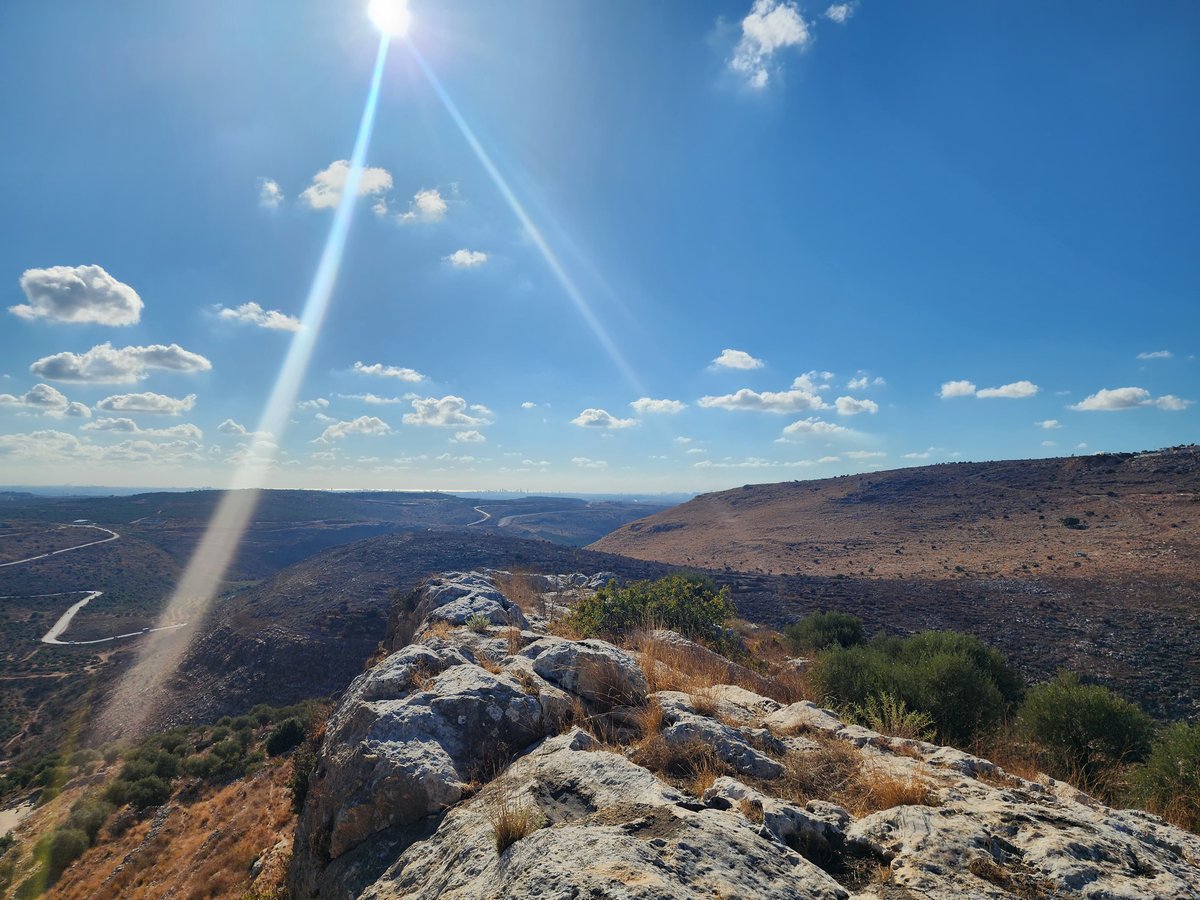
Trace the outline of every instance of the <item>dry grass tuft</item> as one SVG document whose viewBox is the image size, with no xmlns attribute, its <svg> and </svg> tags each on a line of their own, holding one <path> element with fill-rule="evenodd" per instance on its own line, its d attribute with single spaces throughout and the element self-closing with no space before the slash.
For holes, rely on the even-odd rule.
<svg viewBox="0 0 1200 900">
<path fill-rule="evenodd" d="M 453 630 L 452 626 L 446 620 L 440 619 L 435 619 L 428 624 L 425 630 L 424 638 L 432 638 L 447 639 L 451 634 Z"/>
<path fill-rule="evenodd" d="M 934 806 L 939 805 L 940 801 L 923 783 L 914 778 L 900 778 L 876 771 L 866 770 L 854 781 L 858 796 L 855 804 L 849 807 L 857 815 L 862 815 L 899 806 L 911 805 Z"/>
<path fill-rule="evenodd" d="M 493 675 L 499 675 L 503 673 L 504 669 L 501 663 L 482 654 L 480 654 L 477 661 L 479 666 Z"/>
<path fill-rule="evenodd" d="M 544 820 L 536 808 L 518 796 L 514 784 L 504 784 L 490 799 L 484 814 L 493 830 L 497 853 L 502 855 L 510 846 L 540 828 Z"/>
<path fill-rule="evenodd" d="M 715 692 L 711 686 L 705 686 L 688 695 L 694 710 L 699 715 L 715 719 L 720 716 L 720 702 Z"/>
<path fill-rule="evenodd" d="M 423 664 L 418 664 L 415 669 L 411 677 L 410 682 L 413 689 L 419 691 L 429 691 L 433 689 L 433 681 L 439 673 L 430 670 Z"/>
<path fill-rule="evenodd" d="M 540 696 L 541 690 L 541 681 L 535 674 L 527 670 L 521 669 L 517 669 L 515 676 L 523 691 L 527 695 L 535 697 Z"/>
<path fill-rule="evenodd" d="M 663 725 L 663 711 L 661 706 L 656 702 L 652 700 L 634 714 L 632 718 L 642 738 L 648 738 L 661 732 Z"/>
<path fill-rule="evenodd" d="M 660 733 L 656 732 L 642 739 L 633 748 L 632 758 L 638 764 L 656 773 L 676 787 L 699 796 L 712 785 L 718 776 L 734 774 L 733 768 L 719 758 L 711 745 L 697 739 L 683 745 L 669 746 Z"/>
<path fill-rule="evenodd" d="M 1029 873 L 1015 871 L 999 864 L 989 857 L 980 857 L 973 858 L 968 864 L 968 871 L 977 877 L 1003 890 L 1009 895 L 1025 900 L 1047 900 L 1060 895 L 1056 885 Z"/>
<path fill-rule="evenodd" d="M 739 809 L 744 817 L 749 821 L 760 825 L 764 820 L 764 812 L 763 807 L 760 801 L 744 798 L 739 803 Z"/>
<path fill-rule="evenodd" d="M 515 655 L 523 648 L 523 641 L 520 629 L 514 626 L 509 628 L 503 633 L 507 642 L 508 655 Z"/>
<path fill-rule="evenodd" d="M 529 573 L 492 574 L 492 581 L 506 598 L 517 605 L 527 615 L 546 616 L 547 608 L 543 595 L 536 587 L 533 580 L 539 576 Z"/>
</svg>

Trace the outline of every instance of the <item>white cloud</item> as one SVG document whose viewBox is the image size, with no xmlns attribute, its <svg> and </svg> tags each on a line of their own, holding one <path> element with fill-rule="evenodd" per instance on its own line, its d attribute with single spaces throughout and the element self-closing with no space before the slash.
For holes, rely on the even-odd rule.
<svg viewBox="0 0 1200 900">
<path fill-rule="evenodd" d="M 297 331 L 302 327 L 299 319 L 275 310 L 266 310 L 256 302 L 247 302 L 235 308 L 218 307 L 218 314 L 221 319 L 252 325 L 271 330 Z"/>
<path fill-rule="evenodd" d="M 176 416 L 193 409 L 197 398 L 195 394 L 190 394 L 182 398 L 176 398 L 152 392 L 137 393 L 114 395 L 104 398 L 96 404 L 96 409 L 111 412 L 159 414 Z"/>
<path fill-rule="evenodd" d="M 853 15 L 857 7 L 857 2 L 844 2 L 830 5 L 825 11 L 824 17 L 838 24 L 845 24 Z"/>
<path fill-rule="evenodd" d="M 1137 355 L 1136 359 L 1143 360 L 1162 359 L 1171 358 L 1173 354 L 1168 350 L 1158 350 L 1156 351 L 1142 352 Z"/>
<path fill-rule="evenodd" d="M 802 49 L 812 40 L 808 25 L 802 17 L 796 4 L 787 0 L 755 0 L 750 12 L 742 21 L 742 35 L 729 62 L 730 68 L 744 78 L 748 86 L 755 89 L 765 88 L 769 81 L 775 54 L 783 48 L 792 47 Z"/>
<path fill-rule="evenodd" d="M 693 447 L 688 449 L 684 452 L 689 455 L 703 455 L 708 453 L 708 449 Z"/>
<path fill-rule="evenodd" d="M 30 372 L 50 380 L 101 383 L 131 383 L 144 379 L 151 368 L 179 372 L 194 372 L 211 370 L 211 362 L 201 355 L 187 351 L 176 344 L 166 345 L 134 346 L 116 349 L 108 342 L 95 346 L 82 354 L 63 352 L 39 359 L 30 366 Z"/>
<path fill-rule="evenodd" d="M 312 184 L 301 193 L 301 199 L 312 209 L 335 208 L 339 203 L 350 172 L 350 163 L 346 160 L 337 160 L 314 176 Z M 364 167 L 357 189 L 357 196 L 378 196 L 384 194 L 392 188 L 393 182 L 391 174 L 384 168 Z"/>
<path fill-rule="evenodd" d="M 612 415 L 605 410 L 596 408 L 586 408 L 575 418 L 570 423 L 583 428 L 618 429 L 632 427 L 638 424 L 637 419 L 621 419 Z"/>
<path fill-rule="evenodd" d="M 486 406 L 475 404 L 469 407 L 463 398 L 451 395 L 440 398 L 415 398 L 410 401 L 415 412 L 407 414 L 403 417 L 403 424 L 417 426 L 452 427 L 468 428 L 492 423 L 492 413 Z"/>
<path fill-rule="evenodd" d="M 1033 423 L 1038 427 L 1048 430 L 1061 428 L 1062 427 L 1059 421 L 1055 419 L 1047 419 Z"/>
<path fill-rule="evenodd" d="M 782 433 L 787 437 L 824 436 L 851 432 L 845 427 L 837 424 L 824 421 L 815 417 L 809 417 L 792 423 L 784 428 Z"/>
<path fill-rule="evenodd" d="M 977 390 L 976 396 L 980 398 L 999 398 L 1020 399 L 1035 396 L 1039 391 L 1039 387 L 1028 380 L 1023 380 L 996 387 Z"/>
<path fill-rule="evenodd" d="M 791 389 L 814 393 L 827 390 L 831 387 L 830 382 L 834 377 L 833 372 L 812 370 L 794 378 Z"/>
<path fill-rule="evenodd" d="M 442 259 L 457 268 L 468 268 L 477 267 L 485 263 L 489 258 L 486 252 L 469 250 L 464 248 L 455 251 Z"/>
<path fill-rule="evenodd" d="M 315 398 L 315 399 L 298 402 L 296 408 L 303 411 L 318 410 L 328 408 L 329 404 L 329 400 L 325 398 Z"/>
<path fill-rule="evenodd" d="M 261 177 L 258 179 L 259 191 L 259 205 L 265 209 L 275 209 L 281 204 L 284 198 L 283 192 L 278 182 L 269 178 Z"/>
<path fill-rule="evenodd" d="M 257 440 L 274 441 L 274 435 L 266 431 L 252 431 L 245 426 L 228 417 L 218 427 L 217 431 L 223 434 L 244 437 L 251 437 Z"/>
<path fill-rule="evenodd" d="M 924 460 L 930 458 L 934 449 L 933 447 L 920 452 L 912 452 L 903 454 L 903 458 L 908 459 L 917 459 Z"/>
<path fill-rule="evenodd" d="M 392 405 L 410 402 L 418 395 L 410 392 L 400 396 L 388 397 L 377 395 L 370 392 L 360 394 L 337 394 L 339 398 L 359 401 L 374 405 Z"/>
<path fill-rule="evenodd" d="M 322 443 L 330 443 L 343 438 L 351 434 L 359 434 L 380 436 L 390 434 L 392 430 L 387 423 L 377 417 L 369 416 L 360 416 L 352 420 L 336 422 L 328 426 L 315 441 Z"/>
<path fill-rule="evenodd" d="M 368 365 L 356 360 L 352 368 L 355 373 L 379 377 L 394 378 L 406 382 L 414 383 L 426 380 L 426 376 L 415 370 L 407 367 L 386 366 L 380 363 Z"/>
<path fill-rule="evenodd" d="M 810 391 L 801 389 L 779 392 L 758 392 L 744 388 L 732 394 L 719 396 L 704 396 L 697 403 L 703 408 L 717 408 L 729 410 L 750 410 L 782 414 L 824 409 L 829 407 L 820 397 Z"/>
<path fill-rule="evenodd" d="M 735 460 L 729 456 L 720 461 L 712 460 L 703 460 L 695 463 L 693 467 L 702 469 L 719 468 L 783 468 L 806 467 L 817 464 L 812 460 L 779 461 L 756 457 L 752 457 L 740 460 Z"/>
<path fill-rule="evenodd" d="M 82 426 L 83 430 L 101 431 L 134 434 L 150 437 L 172 438 L 184 440 L 198 441 L 204 438 L 201 430 L 193 424 L 185 423 L 158 429 L 153 428 L 147 429 L 141 428 L 136 422 L 126 417 L 113 418 L 109 417 L 101 417 Z"/>
<path fill-rule="evenodd" d="M 451 441 L 455 443 L 477 443 L 486 442 L 486 438 L 482 433 L 476 430 L 457 431 Z"/>
<path fill-rule="evenodd" d="M 28 320 L 44 319 L 60 323 L 91 323 L 113 326 L 128 326 L 139 322 L 144 303 L 133 288 L 117 280 L 98 265 L 58 266 L 41 269 L 28 269 L 22 274 L 20 285 L 29 303 L 9 307 L 9 312 Z"/>
<path fill-rule="evenodd" d="M 943 383 L 941 387 L 940 396 L 942 399 L 968 396 L 973 396 L 976 391 L 976 385 L 970 381 L 964 380 L 957 380 Z"/>
<path fill-rule="evenodd" d="M 665 399 L 653 399 L 646 396 L 630 403 L 631 407 L 640 415 L 655 414 L 676 414 L 687 408 L 687 404 L 677 400 Z"/>
<path fill-rule="evenodd" d="M 846 451 L 842 454 L 849 459 L 860 460 L 876 459 L 886 457 L 886 453 L 881 451 L 850 450 L 852 451 Z"/>
<path fill-rule="evenodd" d="M 521 403 L 521 408 L 527 410 L 536 408 L 539 405 L 531 401 L 526 401 Z"/>
<path fill-rule="evenodd" d="M 841 396 L 836 399 L 835 403 L 837 414 L 845 416 L 851 416 L 863 413 L 875 414 L 878 410 L 878 405 L 875 401 L 868 399 L 858 399 L 848 396 Z"/>
<path fill-rule="evenodd" d="M 685 436 L 678 436 L 674 438 L 676 443 L 684 444 L 684 445 L 692 443 L 693 438 Z"/>
<path fill-rule="evenodd" d="M 0 406 L 14 406 L 35 411 L 52 418 L 73 417 L 89 418 L 92 410 L 84 404 L 70 401 L 61 392 L 49 385 L 39 383 L 22 395 L 0 394 Z"/>
<path fill-rule="evenodd" d="M 178 439 L 160 442 L 139 439 L 123 441 L 115 445 L 101 446 L 63 432 L 45 430 L 22 434 L 0 435 L 0 458 L 24 460 L 40 463 L 55 461 L 87 463 L 106 463 L 189 464 L 202 460 L 202 446 L 196 441 Z"/>
<path fill-rule="evenodd" d="M 850 379 L 846 385 L 847 389 L 859 391 L 865 390 L 872 386 L 877 387 L 881 387 L 886 385 L 886 380 L 881 377 L 870 378 L 868 374 L 859 372 L 860 374 Z"/>
<path fill-rule="evenodd" d="M 398 217 L 401 221 L 439 221 L 444 218 L 448 209 L 448 205 L 437 188 L 418 190 L 411 201 L 409 210 Z"/>
<path fill-rule="evenodd" d="M 1152 407 L 1170 411 L 1181 411 L 1192 405 L 1193 401 L 1182 399 L 1173 395 L 1164 395 L 1156 398 L 1146 389 L 1139 387 L 1124 387 L 1115 389 L 1102 389 L 1068 408 L 1078 411 L 1115 411 L 1141 407 Z"/>
<path fill-rule="evenodd" d="M 604 460 L 598 460 L 580 456 L 572 458 L 572 463 L 579 467 L 590 468 L 607 468 L 608 462 Z"/>
<path fill-rule="evenodd" d="M 759 369 L 765 366 L 765 362 L 754 357 L 745 351 L 733 349 L 724 349 L 712 362 L 712 367 L 745 370 Z"/>
</svg>

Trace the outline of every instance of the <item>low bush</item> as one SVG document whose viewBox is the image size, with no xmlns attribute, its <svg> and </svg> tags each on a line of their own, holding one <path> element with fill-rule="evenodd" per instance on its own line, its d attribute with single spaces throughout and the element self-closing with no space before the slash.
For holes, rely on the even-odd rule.
<svg viewBox="0 0 1200 900">
<path fill-rule="evenodd" d="M 67 827 L 56 829 L 40 842 L 35 856 L 45 861 L 47 882 L 52 885 L 72 862 L 84 854 L 91 844 L 85 832 L 75 828 Z"/>
<path fill-rule="evenodd" d="M 1025 735 L 1039 745 L 1058 775 L 1076 777 L 1091 786 L 1105 770 L 1145 758 L 1149 752 L 1154 723 L 1138 707 L 1114 694 L 1103 686 L 1083 684 L 1075 673 L 1063 672 L 1051 681 L 1032 688 L 1018 713 L 1018 726 Z"/>
<path fill-rule="evenodd" d="M 1154 742 L 1144 766 L 1138 767 L 1133 776 L 1133 794 L 1136 800 L 1152 811 L 1180 826 L 1200 833 L 1200 724 L 1177 722 L 1162 730 Z"/>
<path fill-rule="evenodd" d="M 584 637 L 599 636 L 618 638 L 640 628 L 667 628 L 707 642 L 720 642 L 723 625 L 737 613 L 726 588 L 717 589 L 714 583 L 706 577 L 689 573 L 674 573 L 654 581 L 634 581 L 623 587 L 611 582 L 578 602 L 568 618 L 568 624 Z"/>
<path fill-rule="evenodd" d="M 864 639 L 863 621 L 855 616 L 834 611 L 812 613 L 784 629 L 785 637 L 795 653 L 813 652 L 823 650 L 833 646 L 848 647 L 863 643 Z"/>
<path fill-rule="evenodd" d="M 927 741 L 932 740 L 936 733 L 932 716 L 927 713 L 909 709 L 903 700 L 888 693 L 884 692 L 877 695 L 869 696 L 865 704 L 852 706 L 851 716 L 861 724 L 879 733 L 899 738 Z"/>
<path fill-rule="evenodd" d="M 295 749 L 304 741 L 307 731 L 303 722 L 297 717 L 290 717 L 275 725 L 268 736 L 265 743 L 265 749 L 268 755 L 277 756 Z"/>
<path fill-rule="evenodd" d="M 1022 680 L 1003 656 L 973 636 L 955 632 L 926 632 L 905 638 L 879 636 L 867 644 L 848 647 L 834 646 L 818 654 L 809 677 L 826 704 L 845 707 L 865 706 L 871 698 L 886 694 L 910 710 L 928 714 L 941 740 L 960 744 L 997 725 L 1007 710 L 1021 698 Z"/>
<path fill-rule="evenodd" d="M 488 616 L 482 613 L 475 613 L 466 619 L 466 627 L 471 631 L 480 634 L 488 634 L 492 623 Z"/>
</svg>

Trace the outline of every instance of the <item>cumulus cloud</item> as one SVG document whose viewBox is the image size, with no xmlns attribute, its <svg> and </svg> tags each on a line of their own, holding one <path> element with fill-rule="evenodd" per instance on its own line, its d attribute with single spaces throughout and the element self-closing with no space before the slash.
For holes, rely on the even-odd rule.
<svg viewBox="0 0 1200 900">
<path fill-rule="evenodd" d="M 1141 407 L 1151 407 L 1169 411 L 1181 411 L 1192 405 L 1193 401 L 1182 399 L 1170 394 L 1154 398 L 1149 391 L 1140 387 L 1123 387 L 1115 389 L 1102 389 L 1068 408 L 1078 411 L 1117 411 Z"/>
<path fill-rule="evenodd" d="M 676 443 L 684 444 L 684 445 L 692 443 L 693 438 L 686 436 L 678 436 L 674 438 Z"/>
<path fill-rule="evenodd" d="M 881 451 L 852 450 L 843 452 L 843 456 L 855 460 L 863 460 L 883 458 L 886 457 L 886 453 Z"/>
<path fill-rule="evenodd" d="M 878 403 L 869 399 L 858 399 L 848 396 L 839 396 L 835 402 L 837 413 L 844 416 L 851 416 L 863 413 L 875 414 L 878 410 Z"/>
<path fill-rule="evenodd" d="M 778 392 L 758 392 L 744 388 L 732 394 L 716 396 L 705 396 L 699 399 L 698 403 L 701 407 L 731 410 L 752 410 L 780 414 L 825 409 L 829 406 L 818 396 L 810 390 L 799 388 Z"/>
<path fill-rule="evenodd" d="M 940 397 L 944 399 L 968 396 L 973 396 L 976 391 L 976 385 L 970 381 L 964 380 L 947 381 L 941 385 Z"/>
<path fill-rule="evenodd" d="M 843 426 L 833 423 L 827 422 L 815 417 L 809 417 L 790 424 L 783 429 L 783 436 L 793 438 L 811 436 L 825 436 L 848 433 L 851 431 Z"/>
<path fill-rule="evenodd" d="M 451 427 L 467 428 L 491 424 L 493 414 L 486 406 L 479 404 L 468 405 L 462 397 L 448 395 L 441 398 L 413 398 L 411 402 L 414 412 L 404 415 L 403 424 L 415 426 Z"/>
<path fill-rule="evenodd" d="M 572 463 L 577 466 L 587 468 L 595 468 L 597 469 L 608 467 L 608 462 L 604 460 L 591 459 L 586 457 L 579 456 L 572 458 Z"/>
<path fill-rule="evenodd" d="M 1039 387 L 1028 380 L 1022 380 L 997 387 L 980 389 L 975 393 L 978 398 L 1001 398 L 1018 399 L 1031 397 L 1039 393 Z"/>
<path fill-rule="evenodd" d="M 193 409 L 197 398 L 195 394 L 190 394 L 182 398 L 176 398 L 153 392 L 135 393 L 115 395 L 104 398 L 96 404 L 96 409 L 111 412 L 142 413 L 168 415 L 176 416 Z"/>
<path fill-rule="evenodd" d="M 655 399 L 644 397 L 634 401 L 630 405 L 639 415 L 656 414 L 676 414 L 687 408 L 687 404 L 677 400 L 667 399 Z"/>
<path fill-rule="evenodd" d="M 787 0 L 755 0 L 748 15 L 742 21 L 742 34 L 729 62 L 730 68 L 745 80 L 746 84 L 754 89 L 766 88 L 775 67 L 775 56 L 778 51 L 791 46 L 803 50 L 811 40 L 809 25 L 802 17 L 796 4 Z"/>
<path fill-rule="evenodd" d="M 0 406 L 13 406 L 37 412 L 53 418 L 61 418 L 65 416 L 87 418 L 91 416 L 91 409 L 83 403 L 69 401 L 67 397 L 50 385 L 39 383 L 22 395 L 0 394 Z"/>
<path fill-rule="evenodd" d="M 410 203 L 409 210 L 398 217 L 401 221 L 423 221 L 428 222 L 439 221 L 445 217 L 449 206 L 437 188 L 418 190 Z"/>
<path fill-rule="evenodd" d="M 850 379 L 846 385 L 847 389 L 860 391 L 868 389 L 870 387 L 881 387 L 886 385 L 886 380 L 881 377 L 870 378 L 868 374 L 860 372 L 857 376 Z"/>
<path fill-rule="evenodd" d="M 313 209 L 335 208 L 339 203 L 350 172 L 350 163 L 346 160 L 338 160 L 314 175 L 312 183 L 300 195 L 302 200 Z M 364 167 L 357 189 L 357 196 L 380 196 L 391 190 L 393 183 L 392 176 L 386 169 L 373 167 Z"/>
<path fill-rule="evenodd" d="M 521 408 L 527 410 L 536 408 L 539 405 L 531 401 L 526 401 L 521 403 Z"/>
<path fill-rule="evenodd" d="M 276 209 L 282 202 L 284 198 L 283 192 L 277 181 L 261 176 L 258 180 L 259 192 L 259 205 L 265 209 Z"/>
<path fill-rule="evenodd" d="M 44 430 L 29 433 L 0 435 L 0 459 L 45 463 L 51 461 L 87 463 L 114 463 L 181 464 L 198 462 L 203 458 L 201 445 L 197 441 L 180 439 L 164 441 L 150 441 L 141 436 L 112 445 L 102 446 L 60 431 Z"/>
<path fill-rule="evenodd" d="M 90 323 L 114 326 L 126 326 L 138 323 L 144 303 L 133 288 L 117 280 L 98 265 L 87 265 L 28 269 L 21 275 L 20 286 L 29 303 L 10 306 L 8 311 L 27 320 L 43 319 L 60 323 Z"/>
<path fill-rule="evenodd" d="M 919 452 L 912 452 L 903 454 L 903 458 L 908 459 L 914 459 L 925 460 L 930 458 L 935 448 L 930 448 Z"/>
<path fill-rule="evenodd" d="M 368 365 L 356 360 L 351 370 L 358 374 L 380 377 L 392 378 L 406 382 L 414 383 L 426 380 L 426 376 L 411 368 L 386 365 L 378 363 Z"/>
<path fill-rule="evenodd" d="M 1059 421 L 1055 419 L 1046 419 L 1033 423 L 1038 427 L 1048 430 L 1061 428 L 1062 427 Z"/>
<path fill-rule="evenodd" d="M 195 425 L 186 423 L 159 429 L 152 428 L 146 429 L 141 427 L 131 419 L 124 417 L 101 417 L 82 426 L 83 430 L 101 431 L 134 434 L 149 437 L 171 438 L 195 441 L 201 440 L 203 435 L 200 429 Z"/>
<path fill-rule="evenodd" d="M 1172 352 L 1166 349 L 1162 350 L 1143 352 L 1139 353 L 1136 358 L 1140 360 L 1167 359 L 1172 357 Z"/>
<path fill-rule="evenodd" d="M 448 263 L 457 268 L 470 268 L 477 267 L 485 263 L 489 258 L 487 253 L 480 251 L 476 251 L 465 249 L 460 249 L 442 258 Z"/>
<path fill-rule="evenodd" d="M 228 417 L 219 425 L 217 430 L 222 434 L 243 437 L 250 437 L 260 441 L 274 441 L 274 435 L 266 431 L 252 431 L 242 424 Z"/>
<path fill-rule="evenodd" d="M 329 400 L 325 398 L 317 398 L 309 400 L 297 402 L 296 408 L 303 411 L 322 410 L 328 408 L 329 404 Z"/>
<path fill-rule="evenodd" d="M 825 18 L 838 24 L 845 24 L 853 15 L 857 7 L 857 2 L 847 2 L 829 5 L 824 14 Z"/>
<path fill-rule="evenodd" d="M 620 429 L 632 427 L 638 424 L 636 419 L 622 419 L 614 416 L 603 409 L 595 408 L 586 408 L 578 416 L 571 420 L 571 424 L 586 428 L 611 429 Z"/>
<path fill-rule="evenodd" d="M 359 434 L 380 436 L 390 434 L 392 430 L 387 423 L 377 417 L 369 416 L 361 416 L 352 420 L 336 422 L 328 426 L 315 441 L 322 443 L 331 443 L 352 434 Z"/>
<path fill-rule="evenodd" d="M 276 310 L 266 310 L 256 302 L 247 302 L 235 308 L 218 307 L 218 316 L 224 320 L 253 325 L 270 330 L 297 331 L 302 327 L 299 319 Z"/>
<path fill-rule="evenodd" d="M 697 469 L 743 468 L 783 468 L 806 467 L 818 464 L 813 460 L 778 461 L 764 458 L 752 457 L 739 460 L 729 457 L 722 460 L 702 460 L 693 465 Z"/>
<path fill-rule="evenodd" d="M 712 367 L 721 368 L 747 370 L 759 369 L 765 366 L 765 362 L 754 357 L 745 351 L 733 349 L 724 349 L 712 362 Z"/>
<path fill-rule="evenodd" d="M 410 392 L 400 396 L 387 397 L 368 392 L 361 394 L 338 394 L 338 398 L 358 401 L 373 405 L 392 405 L 410 402 L 417 395 Z"/>
<path fill-rule="evenodd" d="M 166 345 L 133 346 L 117 349 L 107 342 L 96 346 L 82 354 L 63 352 L 36 360 L 30 367 L 30 373 L 52 380 L 74 382 L 109 383 L 131 383 L 144 379 L 151 368 L 179 372 L 195 372 L 211 370 L 211 362 L 201 355 L 186 350 L 176 344 Z"/>
<path fill-rule="evenodd" d="M 830 382 L 834 377 L 834 372 L 812 370 L 794 378 L 791 389 L 814 393 L 827 390 L 831 387 Z"/>
<path fill-rule="evenodd" d="M 457 431 L 451 441 L 452 443 L 477 443 L 486 442 L 486 438 L 480 431 L 472 430 Z"/>
</svg>

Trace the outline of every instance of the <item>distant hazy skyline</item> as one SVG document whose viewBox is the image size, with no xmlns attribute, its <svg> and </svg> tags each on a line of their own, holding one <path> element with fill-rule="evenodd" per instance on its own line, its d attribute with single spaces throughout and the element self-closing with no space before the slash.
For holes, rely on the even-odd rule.
<svg viewBox="0 0 1200 900">
<path fill-rule="evenodd" d="M 273 455 L 270 487 L 631 492 L 692 491 L 936 462 L 1146 449 L 1198 440 L 1200 391 L 1200 7 L 1190 4 L 858 3 L 411 1 L 411 42 L 393 41 L 340 277 L 287 430 L 254 438 L 337 207 L 380 38 L 364 14 L 366 2 L 16 3 L 0 5 L 5 240 L 0 243 L 0 483 L 222 486 L 246 459 Z"/>
</svg>

